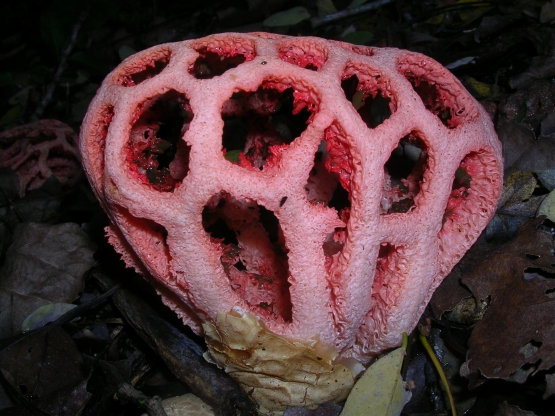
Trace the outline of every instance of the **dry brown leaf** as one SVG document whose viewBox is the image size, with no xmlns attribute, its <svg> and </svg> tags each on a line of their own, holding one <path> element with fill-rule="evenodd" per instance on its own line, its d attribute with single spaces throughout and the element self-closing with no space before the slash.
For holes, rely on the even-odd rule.
<svg viewBox="0 0 555 416">
<path fill-rule="evenodd" d="M 7 252 L 5 262 L 0 271 L 0 338 L 9 336 L 20 331 L 24 319 L 39 307 L 51 303 L 60 302 L 69 303 L 75 300 L 84 287 L 83 275 L 94 263 L 93 257 L 95 246 L 77 224 L 69 223 L 55 225 L 24 223 L 14 231 L 13 242 Z"/>
<path fill-rule="evenodd" d="M 476 326 L 470 338 L 466 366 L 463 374 L 479 371 L 486 377 L 508 379 L 520 382 L 524 382 L 529 374 L 539 370 L 545 370 L 555 365 L 555 290 L 555 246 L 549 233 L 537 229 L 543 221 L 543 217 L 527 222 L 519 231 L 513 240 L 501 246 L 473 269 L 462 276 L 462 283 L 466 285 L 478 300 L 489 300 L 489 306 L 482 319 Z"/>
<path fill-rule="evenodd" d="M 535 416 L 535 413 L 527 411 L 521 409 L 517 406 L 511 405 L 506 402 L 502 402 L 499 406 L 494 416 Z"/>
<path fill-rule="evenodd" d="M 553 168 L 555 157 L 555 136 L 541 136 L 542 123 L 549 115 L 555 111 L 555 84 L 548 80 L 539 80 L 533 82 L 528 88 L 520 90 L 514 93 L 503 103 L 499 107 L 499 121 L 497 125 L 497 131 L 503 146 L 503 154 L 505 161 L 505 173 L 510 174 L 517 171 L 535 171 Z"/>
<path fill-rule="evenodd" d="M 36 397 L 35 405 L 48 413 L 64 416 L 78 415 L 90 397 L 86 390 L 87 382 L 82 373 L 83 360 L 72 338 L 62 329 L 58 327 L 46 333 L 34 334 L 13 345 L 0 353 L 0 367 L 13 382 L 15 388 L 20 388 L 23 394 Z"/>
<path fill-rule="evenodd" d="M 546 374 L 546 388 L 543 397 L 544 401 L 550 397 L 555 394 L 555 374 Z"/>
</svg>

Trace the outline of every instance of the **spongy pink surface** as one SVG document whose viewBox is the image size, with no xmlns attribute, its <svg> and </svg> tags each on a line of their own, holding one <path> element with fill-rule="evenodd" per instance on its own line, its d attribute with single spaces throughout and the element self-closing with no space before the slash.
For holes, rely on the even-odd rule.
<svg viewBox="0 0 555 416">
<path fill-rule="evenodd" d="M 250 34 L 219 34 L 200 39 L 158 46 L 129 57 L 105 79 L 84 120 L 80 144 L 84 165 L 94 190 L 111 219 L 110 241 L 129 263 L 155 281 L 164 300 L 198 333 L 202 320 L 213 320 L 218 311 L 228 312 L 236 305 L 256 315 L 275 333 L 295 339 L 317 338 L 364 362 L 381 351 L 399 345 L 402 333 L 412 330 L 435 289 L 478 236 L 494 213 L 502 182 L 501 149 L 489 117 L 449 71 L 428 57 L 407 51 L 356 46 L 315 38 L 295 38 L 258 33 Z M 393 160 L 400 151 L 402 163 L 413 164 L 408 173 L 395 176 Z M 381 111 L 367 103 L 386 103 Z M 302 120 L 289 123 L 284 115 Z"/>
</svg>

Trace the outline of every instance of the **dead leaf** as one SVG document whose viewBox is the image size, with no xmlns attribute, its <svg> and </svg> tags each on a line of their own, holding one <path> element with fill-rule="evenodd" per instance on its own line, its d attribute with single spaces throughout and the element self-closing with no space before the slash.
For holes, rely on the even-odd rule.
<svg viewBox="0 0 555 416">
<path fill-rule="evenodd" d="M 310 409 L 298 407 L 291 407 L 284 411 L 283 416 L 340 416 L 343 407 L 337 404 L 330 403 L 326 403 L 328 404 L 323 404 L 314 409 Z"/>
<path fill-rule="evenodd" d="M 448 311 L 452 311 L 460 304 L 462 300 L 472 298 L 472 294 L 460 282 L 461 271 L 459 266 L 456 266 L 443 281 L 433 294 L 430 304 L 434 316 L 437 320 L 441 319 L 443 314 Z"/>
<path fill-rule="evenodd" d="M 518 19 L 514 16 L 502 15 L 496 15 L 492 16 L 486 16 L 482 19 L 478 28 L 474 32 L 474 38 L 477 43 L 479 43 L 481 38 L 491 36 L 496 34 L 506 27 L 514 23 Z"/>
<path fill-rule="evenodd" d="M 533 44 L 538 55 L 533 57 L 527 70 L 509 79 L 509 84 L 512 89 L 526 89 L 530 88 L 534 89 L 535 80 L 547 80 L 555 76 L 555 29 L 547 26 L 532 26 L 525 30 L 520 36 Z"/>
<path fill-rule="evenodd" d="M 541 183 L 548 191 L 552 191 L 555 187 L 555 167 L 550 169 L 537 171 L 535 173 L 537 174 L 538 178 Z"/>
<path fill-rule="evenodd" d="M 489 241 L 506 241 L 512 238 L 518 229 L 527 219 L 536 217 L 539 208 L 543 203 L 547 195 L 534 195 L 534 192 L 541 187 L 533 172 L 525 172 L 519 171 L 512 174 L 505 180 L 502 192 L 501 197 L 498 203 L 498 209 L 494 217 L 487 227 L 486 232 Z M 550 172 L 548 170 L 539 172 Z"/>
<path fill-rule="evenodd" d="M 520 90 L 512 94 L 505 102 L 500 104 L 499 109 L 500 118 L 497 127 L 498 135 L 503 145 L 503 154 L 505 161 L 505 173 L 509 174 L 519 171 L 537 171 L 553 168 L 555 157 L 555 137 L 549 136 L 540 136 L 541 132 L 542 121 L 550 114 L 555 112 L 555 84 L 547 80 L 539 80 L 533 82 L 528 88 Z"/>
<path fill-rule="evenodd" d="M 555 374 L 546 374 L 546 388 L 543 397 L 544 401 L 550 397 L 555 394 Z"/>
<path fill-rule="evenodd" d="M 517 203 L 529 199 L 532 195 L 536 187 L 537 181 L 532 173 L 533 172 L 515 172 L 504 181 L 502 192 L 498 205 L 499 207 L 503 207 L 504 205 Z"/>
<path fill-rule="evenodd" d="M 536 140 L 533 132 L 524 126 L 513 123 L 505 123 L 497 128 L 498 135 L 503 145 L 503 153 L 505 161 L 505 174 L 510 174 L 519 171 L 533 171 L 549 169 L 553 167 L 553 162 L 555 159 L 555 138 L 549 137 L 543 137 Z"/>
<path fill-rule="evenodd" d="M 468 370 L 466 374 L 480 371 L 485 377 L 508 379 L 515 381 L 524 382 L 529 374 L 552 367 L 555 363 L 555 296 L 555 258 L 554 254 L 555 246 L 549 233 L 537 229 L 544 219 L 540 218 L 528 222 L 520 229 L 514 239 L 502 245 L 473 269 L 462 276 L 462 283 L 466 285 L 478 300 L 489 300 L 489 306 L 482 319 L 476 326 L 470 338 L 466 364 Z"/>
<path fill-rule="evenodd" d="M 550 221 L 555 222 L 555 190 L 552 190 L 543 201 L 538 209 L 537 214 L 539 216 L 543 215 L 547 217 Z"/>
<path fill-rule="evenodd" d="M 189 393 L 184 395 L 175 397 L 168 398 L 162 401 L 163 408 L 167 415 L 168 416 L 214 416 L 214 413 L 211 407 L 205 403 L 199 398 L 191 393 Z"/>
<path fill-rule="evenodd" d="M 542 7 L 541 9 L 539 18 L 541 23 L 547 23 L 553 20 L 555 20 L 555 0 L 550 0 L 552 1 L 547 1 Z"/>
<path fill-rule="evenodd" d="M 58 327 L 46 333 L 35 334 L 24 339 L 0 353 L 0 368 L 8 373 L 13 382 L 15 388 L 19 388 L 24 395 L 36 397 L 35 405 L 45 411 L 62 416 L 77 415 L 86 403 L 90 396 L 86 391 L 86 382 L 81 370 L 83 360 L 72 339 L 63 329 Z M 19 414 L 25 415 L 22 409 Z"/>
<path fill-rule="evenodd" d="M 23 223 L 14 231 L 13 242 L 7 252 L 5 263 L 0 270 L 0 339 L 9 336 L 19 331 L 25 318 L 39 307 L 51 303 L 69 303 L 75 300 L 84 287 L 83 275 L 94 263 L 93 257 L 95 246 L 77 224 L 69 223 L 55 225 Z"/>
<path fill-rule="evenodd" d="M 535 413 L 529 411 L 525 411 L 516 406 L 511 405 L 506 402 L 501 403 L 498 408 L 494 416 L 535 416 Z"/>
</svg>

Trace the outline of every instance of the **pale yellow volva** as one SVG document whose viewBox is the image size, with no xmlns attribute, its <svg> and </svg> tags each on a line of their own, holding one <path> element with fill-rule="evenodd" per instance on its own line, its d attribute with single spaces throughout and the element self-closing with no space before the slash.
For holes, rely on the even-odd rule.
<svg viewBox="0 0 555 416">
<path fill-rule="evenodd" d="M 317 340 L 307 343 L 291 341 L 270 332 L 264 327 L 257 318 L 243 311 L 239 308 L 234 308 L 230 314 L 219 312 L 215 323 L 203 323 L 208 350 L 205 358 L 221 367 L 235 379 L 239 381 L 245 390 L 252 394 L 253 399 L 259 404 L 261 412 L 279 415 L 289 406 L 299 406 L 313 408 L 324 402 L 339 402 L 347 397 L 354 383 L 354 379 L 351 370 L 343 365 L 332 362 L 338 354 L 329 348 L 323 348 Z"/>
</svg>

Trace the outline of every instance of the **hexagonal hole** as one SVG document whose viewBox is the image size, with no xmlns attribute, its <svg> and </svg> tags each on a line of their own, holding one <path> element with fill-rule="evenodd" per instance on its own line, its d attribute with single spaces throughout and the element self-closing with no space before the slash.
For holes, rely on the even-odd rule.
<svg viewBox="0 0 555 416">
<path fill-rule="evenodd" d="M 120 77 L 119 84 L 126 87 L 130 87 L 135 86 L 161 73 L 169 63 L 171 55 L 171 50 L 159 50 L 152 53 L 152 56 L 146 59 L 145 58 L 134 61 L 132 65 L 119 71 L 123 73 Z M 137 66 L 144 68 L 137 70 Z"/>
<path fill-rule="evenodd" d="M 326 238 L 323 244 L 323 251 L 326 258 L 326 264 L 329 268 L 335 255 L 341 252 L 347 239 L 347 227 L 350 215 L 351 205 L 351 179 L 354 168 L 351 162 L 352 158 L 346 136 L 342 129 L 335 122 L 327 129 L 315 155 L 313 167 L 310 172 L 307 182 L 304 188 L 309 202 L 315 205 L 323 205 L 336 210 L 338 217 L 345 223 L 345 227 L 336 227 Z"/>
<path fill-rule="evenodd" d="M 81 172 L 81 163 L 73 153 L 67 150 L 62 146 L 56 146 L 49 150 L 46 160 L 46 164 L 51 171 L 61 183 L 71 183 Z"/>
<path fill-rule="evenodd" d="M 436 62 L 424 57 L 417 55 L 407 54 L 400 58 L 398 64 L 398 70 L 410 83 L 422 101 L 426 109 L 436 115 L 445 126 L 451 129 L 455 128 L 468 118 L 472 118 L 477 115 L 477 111 L 473 103 L 469 100 L 462 87 L 451 73 Z"/>
<path fill-rule="evenodd" d="M 283 234 L 277 218 L 273 213 L 251 199 L 236 199 L 226 192 L 221 192 L 210 199 L 204 208 L 202 214 L 203 227 L 210 236 L 212 244 L 219 247 L 221 264 L 229 279 L 231 288 L 259 315 L 272 319 L 279 319 L 290 323 L 292 311 L 288 280 L 289 270 L 287 251 Z"/>
<path fill-rule="evenodd" d="M 415 205 L 414 200 L 420 191 L 421 183 L 427 166 L 428 152 L 424 141 L 413 132 L 401 139 L 397 147 L 391 154 L 384 167 L 384 178 L 380 208 L 380 214 L 405 213 L 411 210 Z"/>
<path fill-rule="evenodd" d="M 391 110 L 392 104 L 390 98 L 385 96 L 378 87 L 379 76 L 370 77 L 363 74 L 344 75 L 341 85 L 346 97 L 357 111 L 366 125 L 370 128 L 375 128 L 391 116 L 392 112 Z"/>
<path fill-rule="evenodd" d="M 129 141 L 127 158 L 131 174 L 142 183 L 147 184 L 158 191 L 165 192 L 173 191 L 187 175 L 190 148 L 182 138 L 193 118 L 193 113 L 188 100 L 183 94 L 171 90 L 163 94 L 158 95 L 146 101 L 137 109 L 136 120 L 132 127 Z"/>
<path fill-rule="evenodd" d="M 300 43 L 297 41 L 294 43 L 289 43 L 282 45 L 278 48 L 278 55 L 280 59 L 284 61 L 312 71 L 317 71 L 321 70 L 328 57 L 327 49 L 320 45 L 308 42 Z"/>
<path fill-rule="evenodd" d="M 244 42 L 237 40 L 218 39 L 213 41 L 209 46 L 202 46 L 194 49 L 200 54 L 194 62 L 189 68 L 189 73 L 198 79 L 208 79 L 221 75 L 227 71 L 253 59 L 256 55 L 254 47 L 250 42 Z"/>
<path fill-rule="evenodd" d="M 478 152 L 471 152 L 462 160 L 456 171 L 446 209 L 443 218 L 442 227 L 448 221 L 456 222 L 460 213 L 468 203 L 471 194 L 469 191 L 475 183 L 473 184 L 474 171 L 479 168 L 481 164 Z M 481 208 L 483 215 L 488 211 L 485 208 Z"/>
<path fill-rule="evenodd" d="M 304 101 L 305 97 L 298 93 L 291 87 L 280 89 L 261 85 L 255 92 L 241 91 L 236 92 L 222 107 L 222 116 L 224 123 L 222 142 L 223 152 L 226 159 L 247 169 L 262 170 L 271 168 L 277 164 L 281 152 L 288 147 L 293 140 L 301 135 L 315 112 L 316 104 L 310 101 Z"/>
</svg>

